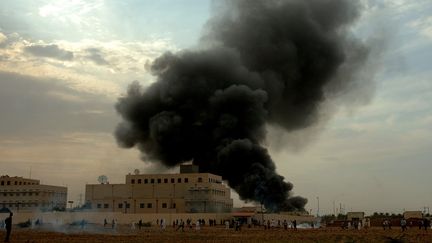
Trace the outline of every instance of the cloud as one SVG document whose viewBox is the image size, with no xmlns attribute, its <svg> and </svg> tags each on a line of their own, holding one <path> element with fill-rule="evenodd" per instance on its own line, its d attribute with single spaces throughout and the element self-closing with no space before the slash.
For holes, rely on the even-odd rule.
<svg viewBox="0 0 432 243">
<path fill-rule="evenodd" d="M 7 40 L 7 36 L 0 32 L 0 44 L 6 41 Z"/>
<path fill-rule="evenodd" d="M 31 45 L 24 48 L 24 51 L 35 56 L 42 57 L 47 57 L 65 61 L 69 61 L 73 59 L 74 55 L 73 52 L 62 49 L 57 46 L 59 45 L 51 44 L 49 45 Z"/>
<path fill-rule="evenodd" d="M 63 133 L 72 132 L 98 132 L 111 133 L 115 126 L 117 119 L 113 106 L 113 99 L 109 99 L 102 95 L 91 94 L 77 91 L 62 85 L 62 81 L 54 79 L 43 79 L 12 73 L 0 72 L 0 116 L 2 117 L 0 125 L 0 138 L 12 136 L 36 136 Z"/>
<path fill-rule="evenodd" d="M 430 17 L 417 19 L 413 21 L 411 21 L 408 25 L 409 27 L 417 29 L 421 34 L 431 39 L 432 39 L 432 16 L 428 16 Z"/>
<path fill-rule="evenodd" d="M 64 83 L 63 85 L 78 91 L 104 95 L 117 98 L 123 91 L 128 83 L 135 79 L 147 84 L 151 83 L 154 79 L 144 68 L 145 64 L 167 50 L 176 51 L 177 49 L 169 39 L 153 39 L 146 42 L 137 41 L 129 42 L 114 40 L 104 42 L 90 39 L 84 39 L 74 42 L 62 40 L 57 40 L 52 42 L 38 41 L 23 37 L 16 33 L 4 34 L 8 37 L 5 42 L 0 43 L 0 71 L 11 72 L 26 76 L 45 79 L 56 79 Z"/>
<path fill-rule="evenodd" d="M 105 59 L 104 54 L 100 49 L 96 48 L 88 48 L 86 50 L 88 54 L 86 57 L 90 60 L 94 62 L 95 64 L 102 65 L 107 65 L 110 63 Z"/>
</svg>

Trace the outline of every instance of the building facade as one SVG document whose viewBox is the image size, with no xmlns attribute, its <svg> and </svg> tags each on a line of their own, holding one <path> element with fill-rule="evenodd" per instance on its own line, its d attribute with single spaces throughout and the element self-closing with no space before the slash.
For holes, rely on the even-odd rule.
<svg viewBox="0 0 432 243">
<path fill-rule="evenodd" d="M 88 206 L 93 210 L 111 212 L 138 213 L 190 213 L 199 212 L 203 213 L 220 212 L 227 212 L 231 211 L 233 203 L 230 194 L 230 189 L 222 181 L 222 177 L 220 176 L 208 173 L 199 173 L 197 167 L 192 165 L 182 165 L 178 174 L 133 174 L 126 175 L 126 184 L 90 184 L 86 185 L 85 199 Z"/>
<path fill-rule="evenodd" d="M 40 180 L 24 178 L 22 177 L 11 177 L 7 175 L 3 176 L 0 176 L 0 206 L 6 208 L 13 210 L 20 211 L 54 210 L 52 209 L 63 210 L 66 208 L 67 194 L 67 188 L 65 187 L 40 184 Z"/>
<path fill-rule="evenodd" d="M 403 214 L 404 219 L 421 219 L 423 218 L 423 214 L 422 211 L 405 211 Z"/>
</svg>

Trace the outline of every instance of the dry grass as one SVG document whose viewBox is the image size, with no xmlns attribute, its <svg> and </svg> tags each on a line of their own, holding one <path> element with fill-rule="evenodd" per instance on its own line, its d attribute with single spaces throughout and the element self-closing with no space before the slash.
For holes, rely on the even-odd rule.
<svg viewBox="0 0 432 243">
<path fill-rule="evenodd" d="M 98 225 L 88 225 L 84 230 L 77 227 L 61 228 L 55 229 L 48 226 L 36 229 L 21 229 L 13 228 L 11 242 L 21 242 L 38 243 L 53 242 L 60 243 L 70 242 L 83 243 L 98 242 L 103 243 L 114 242 L 118 243 L 123 242 L 131 243 L 138 242 L 196 242 L 237 242 L 235 243 L 247 242 L 356 242 L 432 242 L 432 230 L 427 231 L 415 229 L 411 229 L 403 233 L 398 229 L 387 230 L 385 231 L 379 228 L 375 228 L 364 230 L 319 229 L 299 229 L 298 231 L 278 229 L 265 230 L 262 228 L 244 228 L 239 232 L 234 231 L 233 229 L 227 230 L 221 227 L 205 227 L 198 231 L 187 229 L 183 232 L 177 231 L 170 227 L 163 231 L 156 227 L 133 230 L 125 226 L 121 226 L 116 230 L 109 228 L 104 228 Z M 6 231 L 2 230 L 0 233 L 0 237 L 4 237 Z"/>
</svg>

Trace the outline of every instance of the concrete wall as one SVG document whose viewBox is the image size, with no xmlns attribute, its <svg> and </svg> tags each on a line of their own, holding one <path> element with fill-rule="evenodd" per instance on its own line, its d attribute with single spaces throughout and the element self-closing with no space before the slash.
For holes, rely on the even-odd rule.
<svg viewBox="0 0 432 243">
<path fill-rule="evenodd" d="M 184 214 L 163 214 L 165 213 L 157 214 L 127 214 L 116 212 L 106 212 L 102 213 L 98 212 L 56 212 L 34 213 L 28 213 L 14 212 L 13 223 L 15 224 L 29 220 L 33 220 L 40 219 L 43 223 L 56 224 L 67 224 L 79 221 L 84 220 L 90 223 L 103 224 L 105 218 L 110 223 L 114 218 L 118 224 L 129 224 L 132 222 L 138 223 L 139 220 L 152 223 L 152 225 L 156 225 L 157 220 L 164 219 L 167 223 L 167 225 L 172 225 L 173 221 L 182 219 L 185 221 L 190 218 L 194 223 L 199 219 L 205 219 L 207 223 L 209 219 L 216 219 L 216 222 L 219 224 L 221 220 L 231 219 L 231 213 Z M 0 214 L 0 220 L 4 220 L 9 214 Z"/>
<path fill-rule="evenodd" d="M 215 219 L 218 225 L 221 221 L 232 219 L 232 213 L 181 213 L 139 214 L 126 214 L 118 212 L 46 212 L 42 213 L 20 212 L 14 212 L 13 221 L 15 224 L 29 220 L 34 220 L 38 219 L 45 223 L 60 225 L 84 220 L 90 223 L 99 224 L 103 224 L 105 218 L 110 223 L 114 218 L 118 224 L 129 224 L 133 222 L 137 223 L 140 219 L 144 222 L 150 222 L 154 225 L 156 225 L 156 221 L 162 219 L 166 220 L 167 225 L 172 225 L 173 221 L 182 219 L 184 221 L 190 218 L 194 224 L 199 219 L 204 219 L 207 224 L 209 219 Z M 282 214 L 257 214 L 253 217 L 257 220 L 262 222 L 262 217 L 266 220 L 287 220 L 292 221 L 296 219 L 298 223 L 307 222 L 316 222 L 316 218 L 312 216 L 301 216 Z M 0 214 L 0 220 L 4 220 L 9 214 Z"/>
</svg>

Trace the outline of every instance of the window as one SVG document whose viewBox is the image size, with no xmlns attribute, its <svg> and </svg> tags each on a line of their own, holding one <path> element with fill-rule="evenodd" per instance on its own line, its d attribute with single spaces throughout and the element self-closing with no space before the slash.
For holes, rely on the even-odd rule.
<svg viewBox="0 0 432 243">
<path fill-rule="evenodd" d="M 157 179 L 157 183 L 161 183 L 161 179 Z"/>
<path fill-rule="evenodd" d="M 16 186 L 18 184 L 16 180 L 14 183 Z"/>
<path fill-rule="evenodd" d="M 144 203 L 140 203 L 140 208 L 145 208 L 145 204 Z"/>
<path fill-rule="evenodd" d="M 152 203 L 148 203 L 147 206 L 147 208 L 152 208 Z"/>
<path fill-rule="evenodd" d="M 142 182 L 142 180 L 140 179 L 138 179 L 138 184 L 141 184 Z"/>
<path fill-rule="evenodd" d="M 135 184 L 135 179 L 131 179 L 131 184 Z"/>
<path fill-rule="evenodd" d="M 7 181 L 7 185 L 10 185 L 10 181 Z"/>
<path fill-rule="evenodd" d="M 118 208 L 123 208 L 123 203 L 119 203 L 118 206 Z"/>
<path fill-rule="evenodd" d="M 97 208 L 101 208 L 102 206 L 99 202 L 97 205 Z"/>
<path fill-rule="evenodd" d="M 144 184 L 148 184 L 148 179 L 144 179 Z"/>
<path fill-rule="evenodd" d="M 202 178 L 200 176 L 198 179 L 198 182 L 202 182 Z"/>
<path fill-rule="evenodd" d="M 181 178 L 178 178 L 177 182 L 180 183 L 181 183 Z"/>
<path fill-rule="evenodd" d="M 167 208 L 167 203 L 162 203 L 162 208 Z"/>
<path fill-rule="evenodd" d="M 1 185 L 3 186 L 4 185 L 4 181 L 1 181 Z"/>
<path fill-rule="evenodd" d="M 175 179 L 173 178 L 171 178 L 171 183 L 175 183 Z"/>
<path fill-rule="evenodd" d="M 172 206 L 172 208 L 176 208 L 176 203 L 173 203 Z"/>
<path fill-rule="evenodd" d="M 22 185 L 22 182 L 19 182 L 19 185 Z"/>
<path fill-rule="evenodd" d="M 164 183 L 168 183 L 168 179 L 166 177 L 164 180 Z"/>
<path fill-rule="evenodd" d="M 188 183 L 188 178 L 185 178 L 184 181 L 186 183 Z"/>
<path fill-rule="evenodd" d="M 154 179 L 151 179 L 151 183 L 154 184 Z"/>
<path fill-rule="evenodd" d="M 109 204 L 104 204 L 104 208 L 109 208 Z"/>
</svg>

